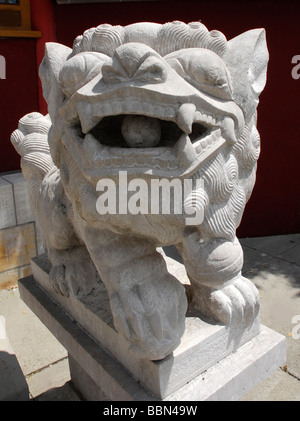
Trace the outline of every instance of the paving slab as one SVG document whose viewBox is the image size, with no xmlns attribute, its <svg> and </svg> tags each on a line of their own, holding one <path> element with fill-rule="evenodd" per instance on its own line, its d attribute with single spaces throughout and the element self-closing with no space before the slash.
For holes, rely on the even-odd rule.
<svg viewBox="0 0 300 421">
<path fill-rule="evenodd" d="M 272 256 L 269 255 L 263 252 L 255 250 L 246 246 L 241 246 L 243 247 L 244 255 L 244 262 L 242 270 L 243 275 L 244 274 L 248 271 L 262 264 L 267 262 L 267 261 L 272 259 Z"/>
<path fill-rule="evenodd" d="M 27 381 L 30 392 L 31 397 L 34 398 L 38 397 L 48 391 L 53 389 L 53 393 L 63 387 L 71 379 L 69 367 L 68 358 L 66 358 L 52 364 L 32 374 L 27 377 Z"/>
<path fill-rule="evenodd" d="M 254 389 L 246 394 L 240 401 L 300 401 L 300 381 L 282 370 L 283 369 L 278 369 L 269 377 L 263 381 Z"/>
<path fill-rule="evenodd" d="M 20 365 L 25 375 L 29 375 L 49 365 L 66 357 L 68 352 L 65 349 L 55 338 L 44 325 L 25 304 L 20 298 L 18 289 L 16 288 L 10 291 L 5 290 L 0 292 L 0 314 L 6 318 L 6 328 L 13 348 L 16 354 Z"/>
<path fill-rule="evenodd" d="M 50 389 L 47 391 L 34 398 L 34 401 L 43 401 L 41 402 L 48 401 L 76 401 L 76 402 L 84 400 L 82 396 L 75 390 L 73 385 L 71 381 L 67 382 L 63 386 Z"/>
<path fill-rule="evenodd" d="M 300 265 L 300 244 L 282 253 L 277 257 L 280 257 L 282 259 L 295 264 Z"/>
<path fill-rule="evenodd" d="M 0 401 L 24 401 L 29 400 L 29 390 L 25 378 L 9 340 L 6 330 L 6 322 L 4 317 L 0 315 Z"/>
<path fill-rule="evenodd" d="M 288 371 L 300 379 L 300 338 L 296 339 L 292 332 L 296 329 L 295 318 L 299 315 L 299 324 L 300 322 L 300 266 L 282 260 L 275 258 L 247 272 L 245 276 L 252 280 L 258 289 L 260 294 L 261 310 L 261 319 L 264 324 L 282 334 L 287 338 L 287 361 Z"/>
<path fill-rule="evenodd" d="M 274 236 L 262 237 L 255 237 L 239 239 L 242 245 L 267 254 L 271 256 L 275 257 L 284 252 L 294 247 L 300 243 L 300 234 L 293 234 L 289 235 Z"/>
</svg>

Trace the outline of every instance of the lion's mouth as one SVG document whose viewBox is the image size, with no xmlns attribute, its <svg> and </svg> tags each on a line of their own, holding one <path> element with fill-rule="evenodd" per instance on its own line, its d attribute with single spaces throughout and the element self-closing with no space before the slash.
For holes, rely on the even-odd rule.
<svg viewBox="0 0 300 421">
<path fill-rule="evenodd" d="M 90 97 L 79 91 L 65 105 L 60 112 L 65 123 L 65 144 L 75 159 L 85 171 L 93 173 L 96 177 L 117 175 L 122 170 L 134 175 L 149 174 L 154 176 L 171 178 L 191 176 L 197 169 L 227 143 L 235 143 L 237 135 L 244 123 L 240 110 L 233 101 L 210 100 L 198 93 L 188 96 L 162 95 L 158 86 L 153 88 L 123 86 L 102 92 L 104 87 L 94 88 L 92 84 Z M 172 84 L 167 90 L 175 89 Z M 98 88 L 101 93 L 94 93 Z"/>
<path fill-rule="evenodd" d="M 132 115 L 122 115 L 106 117 L 93 129 L 89 133 L 102 144 L 110 147 L 129 148 L 142 148 L 167 147 L 173 147 L 185 132 L 179 127 L 176 123 L 142 115 Z M 208 127 L 198 123 L 192 124 L 192 132 L 188 135 L 192 144 L 205 137 L 211 131 Z"/>
<path fill-rule="evenodd" d="M 102 117 L 88 133 L 84 134 L 80 123 L 69 128 L 68 132 L 74 140 L 74 135 L 82 142 L 83 151 L 86 162 L 93 163 L 93 169 L 98 168 L 99 175 L 112 175 L 121 170 L 127 170 L 130 174 L 149 173 L 159 176 L 177 177 L 189 174 L 197 169 L 200 164 L 227 142 L 222 135 L 222 129 L 219 122 L 211 116 L 196 111 L 192 122 L 182 116 L 181 121 L 172 119 L 166 120 L 142 114 L 122 114 Z"/>
<path fill-rule="evenodd" d="M 221 134 L 221 130 L 216 127 L 216 121 L 211 117 L 204 115 L 201 116 L 201 121 L 188 125 L 182 122 L 180 127 L 175 122 L 147 116 L 143 115 L 121 114 L 121 115 L 105 117 L 90 131 L 85 141 L 94 143 L 96 139 L 103 146 L 111 148 L 111 158 L 106 159 L 102 162 L 105 167 L 116 164 L 120 167 L 120 162 L 113 158 L 116 153 L 124 158 L 127 166 L 134 166 L 139 167 L 143 166 L 155 169 L 167 170 L 183 169 L 187 170 L 203 153 L 217 143 L 220 144 Z M 127 151 L 121 150 L 119 149 L 127 149 Z"/>
</svg>

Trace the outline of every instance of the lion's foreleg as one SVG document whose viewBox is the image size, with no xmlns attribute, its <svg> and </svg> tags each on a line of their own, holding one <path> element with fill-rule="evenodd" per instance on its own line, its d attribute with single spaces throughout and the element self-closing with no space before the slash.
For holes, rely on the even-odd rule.
<svg viewBox="0 0 300 421">
<path fill-rule="evenodd" d="M 108 291 L 115 327 L 131 344 L 131 348 L 138 356 L 151 359 L 161 359 L 170 353 L 180 343 L 180 339 L 184 331 L 187 302 L 184 288 L 175 278 L 168 273 L 164 259 L 156 250 L 155 245 L 143 239 L 138 239 L 131 236 L 120 236 L 107 232 L 96 232 L 90 229 L 85 231 L 85 240 L 91 256 Z"/>
<path fill-rule="evenodd" d="M 259 310 L 259 297 L 258 292 L 253 283 L 241 275 L 241 271 L 243 263 L 243 252 L 240 244 L 236 237 L 233 241 L 217 238 L 206 241 L 201 241 L 198 233 L 194 232 L 183 239 L 182 248 L 181 252 L 183 256 L 186 269 L 192 284 L 193 292 L 193 305 L 208 317 L 211 317 L 227 325 L 242 326 L 246 327 L 251 326 L 257 315 Z"/>
</svg>

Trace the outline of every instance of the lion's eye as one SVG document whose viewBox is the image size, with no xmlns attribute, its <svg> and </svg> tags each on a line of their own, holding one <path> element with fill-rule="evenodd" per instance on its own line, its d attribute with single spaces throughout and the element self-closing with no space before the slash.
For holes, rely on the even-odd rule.
<svg viewBox="0 0 300 421">
<path fill-rule="evenodd" d="M 96 76 L 100 74 L 103 63 L 110 59 L 105 54 L 94 52 L 83 52 L 85 53 L 80 53 L 71 58 L 66 62 L 61 71 L 59 77 L 59 81 L 62 87 L 63 92 L 68 96 L 70 96 L 83 86 L 93 79 Z"/>
<path fill-rule="evenodd" d="M 163 57 L 177 73 L 191 84 L 201 91 L 215 97 L 227 100 L 232 100 L 232 95 L 230 78 L 225 65 L 220 57 L 216 54 L 209 50 L 201 48 L 192 48 L 188 49 L 180 50 Z"/>
</svg>

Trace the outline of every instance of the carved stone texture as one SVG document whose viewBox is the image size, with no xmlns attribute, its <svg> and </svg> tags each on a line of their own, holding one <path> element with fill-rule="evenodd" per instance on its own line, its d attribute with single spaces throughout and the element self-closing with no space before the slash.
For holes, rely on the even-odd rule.
<svg viewBox="0 0 300 421">
<path fill-rule="evenodd" d="M 186 23 L 176 21 L 164 25 L 144 22 L 123 27 L 104 24 L 88 30 L 74 41 L 73 49 L 49 42 L 39 71 L 49 111 L 48 117 L 34 112 L 22 118 L 10 140 L 22 157 L 22 170 L 28 181 L 32 205 L 44 235 L 52 267 L 50 278 L 58 294 L 79 296 L 88 295 L 97 282 L 103 282 L 107 289 L 116 330 L 126 339 L 131 350 L 142 358 L 161 359 L 173 351 L 179 344 L 184 331 L 187 300 L 184 287 L 168 272 L 165 260 L 156 247 L 175 245 L 182 257 L 191 283 L 193 305 L 205 315 L 233 328 L 247 329 L 252 325 L 259 311 L 259 298 L 255 286 L 242 276 L 243 253 L 235 234 L 255 182 L 256 164 L 260 150 L 260 139 L 256 126 L 256 111 L 259 96 L 265 86 L 268 55 L 264 29 L 251 30 L 229 41 L 218 31 L 209 31 L 201 22 Z M 101 204 L 112 201 L 106 212 L 99 211 L 98 198 L 107 189 Z M 153 181 L 159 183 L 158 195 L 152 194 Z M 177 189 L 178 185 L 191 187 L 186 194 Z M 202 217 L 194 220 L 189 218 L 191 210 Z M 129 210 L 129 200 L 136 205 L 136 213 Z M 162 193 L 162 203 L 156 204 L 160 189 Z M 161 206 L 172 203 L 168 212 Z M 162 189 L 163 184 L 170 187 L 168 192 Z"/>
</svg>

